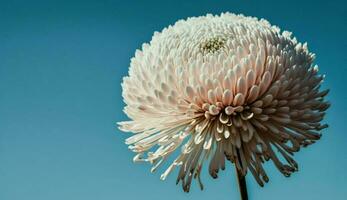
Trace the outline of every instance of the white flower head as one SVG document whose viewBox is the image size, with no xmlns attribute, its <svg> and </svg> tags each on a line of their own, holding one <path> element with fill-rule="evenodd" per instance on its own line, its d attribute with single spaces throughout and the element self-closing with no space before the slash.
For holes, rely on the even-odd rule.
<svg viewBox="0 0 347 200">
<path fill-rule="evenodd" d="M 300 147 L 314 143 L 322 135 L 318 132 L 328 125 L 320 123 L 329 105 L 324 99 L 329 90 L 320 91 L 320 86 L 324 76 L 318 74 L 318 67 L 313 65 L 314 55 L 308 51 L 306 44 L 298 43 L 288 31 L 281 32 L 279 28 L 271 25 L 267 20 L 226 13 L 219 16 L 208 15 L 181 20 L 159 32 L 155 32 L 151 42 L 142 46 L 142 50 L 137 50 L 135 56 L 131 60 L 129 76 L 125 77 L 122 84 L 125 106 L 124 111 L 131 120 L 119 123 L 121 130 L 134 133 L 126 141 L 132 151 L 137 152 L 134 161 L 143 161 L 153 163 L 152 172 L 175 151 L 181 151 L 179 155 L 162 175 L 163 180 L 176 167 L 180 167 L 176 183 L 181 181 L 184 191 L 188 192 L 193 177 L 197 179 L 201 186 L 200 175 L 203 164 L 207 161 L 210 175 L 216 179 L 219 169 L 224 170 L 226 160 L 232 162 L 244 177 L 249 170 L 261 187 L 268 179 L 262 163 L 271 159 L 280 172 L 287 176 L 298 169 L 298 165 L 292 158 L 293 153 L 299 151 Z"/>
</svg>

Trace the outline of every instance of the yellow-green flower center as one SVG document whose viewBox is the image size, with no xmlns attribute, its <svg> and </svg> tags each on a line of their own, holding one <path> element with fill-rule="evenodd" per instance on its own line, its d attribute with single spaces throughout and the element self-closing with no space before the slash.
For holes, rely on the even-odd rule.
<svg viewBox="0 0 347 200">
<path fill-rule="evenodd" d="M 209 53 L 213 53 L 223 48 L 225 44 L 225 40 L 224 38 L 216 37 L 215 38 L 211 38 L 207 40 L 200 45 L 200 51 L 205 54 Z"/>
</svg>

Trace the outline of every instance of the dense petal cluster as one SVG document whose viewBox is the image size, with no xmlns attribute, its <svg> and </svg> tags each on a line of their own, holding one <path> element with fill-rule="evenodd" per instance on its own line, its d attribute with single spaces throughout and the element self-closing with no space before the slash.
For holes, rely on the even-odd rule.
<svg viewBox="0 0 347 200">
<path fill-rule="evenodd" d="M 184 190 L 188 192 L 193 177 L 197 179 L 201 187 L 200 174 L 204 161 L 209 162 L 208 171 L 215 179 L 219 170 L 224 170 L 226 160 L 231 161 L 244 176 L 249 170 L 261 187 L 268 179 L 262 163 L 271 159 L 280 172 L 287 176 L 298 169 L 298 165 L 292 158 L 293 153 L 299 151 L 300 147 L 314 143 L 321 135 L 319 131 L 328 126 L 320 123 L 329 105 L 324 99 L 329 90 L 320 91 L 320 86 L 324 77 L 318 74 L 318 67 L 313 65 L 314 55 L 308 51 L 306 44 L 299 43 L 292 37 L 290 32 L 282 31 L 265 20 L 228 13 L 224 13 L 218 16 L 209 15 L 181 20 L 159 32 L 155 32 L 151 42 L 142 46 L 142 50 L 137 50 L 135 56 L 131 60 L 129 76 L 125 77 L 122 84 L 124 100 L 126 104 L 124 111 L 131 120 L 119 123 L 121 130 L 134 133 L 126 141 L 132 151 L 137 152 L 134 161 L 145 161 L 153 164 L 152 171 L 156 170 L 178 147 L 181 151 L 178 156 L 161 176 L 163 180 L 176 167 L 180 167 L 176 183 L 181 181 Z"/>
</svg>

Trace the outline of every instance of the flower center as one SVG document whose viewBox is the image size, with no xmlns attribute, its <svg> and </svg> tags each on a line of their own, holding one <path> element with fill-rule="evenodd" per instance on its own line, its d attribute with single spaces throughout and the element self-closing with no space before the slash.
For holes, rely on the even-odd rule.
<svg viewBox="0 0 347 200">
<path fill-rule="evenodd" d="M 200 50 L 203 54 L 212 53 L 213 53 L 219 50 L 224 47 L 225 41 L 225 39 L 220 37 L 214 37 L 216 38 L 211 38 L 204 42 L 200 44 Z"/>
</svg>

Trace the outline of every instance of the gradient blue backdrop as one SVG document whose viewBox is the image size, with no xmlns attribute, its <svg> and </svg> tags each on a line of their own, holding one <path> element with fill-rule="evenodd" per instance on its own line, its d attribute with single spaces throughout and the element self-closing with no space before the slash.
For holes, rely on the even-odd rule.
<svg viewBox="0 0 347 200">
<path fill-rule="evenodd" d="M 6 1 L 0 0 L 0 200 L 57 200 L 172 199 L 227 200 L 239 198 L 233 169 L 229 165 L 227 170 L 220 173 L 220 178 L 215 180 L 204 174 L 205 190 L 201 192 L 195 183 L 190 194 L 185 194 L 180 187 L 175 185 L 175 172 L 164 182 L 159 180 L 160 173 L 150 174 L 148 165 L 132 163 L 132 154 L 123 142 L 127 135 L 116 129 L 115 122 L 126 119 L 122 111 L 123 105 L 120 84 L 123 76 L 127 75 L 129 60 L 142 43 L 150 40 L 153 32 L 159 30 L 181 18 L 228 11 L 267 19 L 273 24 L 293 32 L 299 41 L 307 41 L 311 51 L 316 53 L 321 72 L 327 75 L 323 88 L 332 88 L 328 98 L 333 103 L 325 119 L 330 125 L 319 142 L 312 146 L 299 152 L 295 157 L 300 165 L 300 171 L 285 179 L 269 162 L 266 167 L 271 180 L 264 188 L 260 188 L 251 176 L 247 177 L 250 199 L 256 200 L 267 199 L 291 199 L 342 200 L 347 198 L 347 184 L 346 167 L 347 163 L 346 106 L 347 95 L 346 91 L 347 61 L 346 57 L 347 4 L 342 1 L 310 1 L 294 0 L 283 3 L 275 0 L 271 1 L 232 0 L 226 1 L 211 0 L 207 1 L 85 1 Z"/>
</svg>

